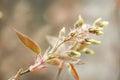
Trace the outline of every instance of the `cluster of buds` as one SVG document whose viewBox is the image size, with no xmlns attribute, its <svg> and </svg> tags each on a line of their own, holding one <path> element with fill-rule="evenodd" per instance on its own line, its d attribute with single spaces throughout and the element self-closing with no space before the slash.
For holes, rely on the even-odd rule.
<svg viewBox="0 0 120 80">
<path fill-rule="evenodd" d="M 89 25 L 84 23 L 84 22 L 80 15 L 77 21 L 72 28 L 69 33 L 66 33 L 66 31 L 65 27 L 62 28 L 59 33 L 58 37 L 54 37 L 50 36 L 47 37 L 49 44 L 50 42 L 50 46 L 43 55 L 42 53 L 41 55 L 41 50 L 38 44 L 28 37 L 20 32 L 16 31 L 17 35 L 19 38 L 24 44 L 26 46 L 32 50 L 32 51 L 36 53 L 35 62 L 34 64 L 29 67 L 26 71 L 19 71 L 19 74 L 17 74 L 17 77 L 13 78 L 10 78 L 10 80 L 17 80 L 18 76 L 22 75 L 25 73 L 43 69 L 47 67 L 47 64 L 54 65 L 58 65 L 57 80 L 58 80 L 59 77 L 62 70 L 66 65 L 68 69 L 72 74 L 75 79 L 76 80 L 80 80 L 79 76 L 74 66 L 75 65 L 79 65 L 84 63 L 80 58 L 83 52 L 84 53 L 88 54 L 92 54 L 95 52 L 87 47 L 92 44 L 100 44 L 101 42 L 97 40 L 91 38 L 90 35 L 92 34 L 99 35 L 103 34 L 102 29 L 109 23 L 106 21 L 102 21 L 102 19 L 100 18 L 96 20 L 93 24 L 94 25 Z"/>
</svg>

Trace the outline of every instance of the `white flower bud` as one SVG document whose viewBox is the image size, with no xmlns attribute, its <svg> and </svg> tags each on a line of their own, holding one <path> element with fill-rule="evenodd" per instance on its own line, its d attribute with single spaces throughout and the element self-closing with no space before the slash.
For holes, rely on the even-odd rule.
<svg viewBox="0 0 120 80">
<path fill-rule="evenodd" d="M 108 21 L 104 21 L 100 24 L 102 25 L 98 27 L 104 27 L 108 25 L 110 23 Z"/>
<path fill-rule="evenodd" d="M 77 21 L 74 26 L 74 28 L 77 28 L 82 26 L 84 22 L 81 16 L 79 16 Z"/>
<path fill-rule="evenodd" d="M 65 36 L 65 27 L 64 27 L 60 30 L 59 34 L 59 38 L 63 38 L 61 37 Z"/>
</svg>

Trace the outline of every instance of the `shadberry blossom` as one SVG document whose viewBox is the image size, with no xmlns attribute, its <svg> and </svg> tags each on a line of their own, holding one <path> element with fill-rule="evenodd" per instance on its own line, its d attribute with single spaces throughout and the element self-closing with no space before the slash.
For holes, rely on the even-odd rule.
<svg viewBox="0 0 120 80">
<path fill-rule="evenodd" d="M 79 16 L 78 19 L 72 28 L 71 28 L 69 33 L 66 33 L 66 29 L 64 26 L 59 32 L 59 33 L 58 37 L 47 36 L 48 41 L 50 45 L 46 52 L 41 52 L 41 50 L 38 44 L 28 37 L 20 32 L 16 30 L 15 30 L 18 37 L 22 42 L 27 47 L 32 50 L 32 51 L 36 53 L 35 57 L 35 61 L 34 64 L 29 67 L 25 70 L 19 70 L 17 74 L 13 77 L 8 80 L 17 80 L 19 77 L 20 76 L 26 73 L 31 72 L 38 70 L 41 70 L 47 68 L 47 65 L 54 65 L 58 66 L 58 70 L 56 78 L 58 80 L 59 77 L 61 72 L 65 66 L 66 66 L 75 79 L 76 80 L 80 80 L 79 76 L 76 69 L 75 69 L 74 65 L 79 65 L 85 63 L 79 58 L 81 57 L 83 53 L 89 54 L 93 54 L 95 52 L 87 47 L 92 44 L 100 44 L 101 42 L 90 37 L 91 34 L 99 35 L 103 34 L 102 29 L 109 24 L 108 23 L 107 21 L 102 21 L 102 19 L 100 18 L 95 21 L 92 25 L 86 24 L 84 22 L 81 16 Z"/>
</svg>

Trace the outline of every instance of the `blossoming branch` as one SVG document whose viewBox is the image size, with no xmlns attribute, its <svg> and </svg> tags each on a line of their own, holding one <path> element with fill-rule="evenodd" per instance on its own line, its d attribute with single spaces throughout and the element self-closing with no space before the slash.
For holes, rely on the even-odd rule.
<svg viewBox="0 0 120 80">
<path fill-rule="evenodd" d="M 106 21 L 102 21 L 101 17 L 100 19 L 99 17 L 92 25 L 86 24 L 84 22 L 80 15 L 78 18 L 78 19 L 72 28 L 71 28 L 69 33 L 66 33 L 66 29 L 64 26 L 59 32 L 59 33 L 58 37 L 48 36 L 47 37 L 48 41 L 50 45 L 50 46 L 47 50 L 46 48 L 46 52 L 42 53 L 40 48 L 38 44 L 28 37 L 22 33 L 16 30 L 15 30 L 18 37 L 23 44 L 30 49 L 35 53 L 35 62 L 25 70 L 21 69 L 18 71 L 16 75 L 8 79 L 9 80 L 18 80 L 19 77 L 25 74 L 33 71 L 40 70 L 44 69 L 48 67 L 47 64 L 51 65 L 55 65 L 58 66 L 58 72 L 57 70 L 56 80 L 58 80 L 61 72 L 65 66 L 66 67 L 67 67 L 69 71 L 73 76 L 75 80 L 80 80 L 78 73 L 75 68 L 74 65 L 79 65 L 85 63 L 83 62 L 82 62 L 80 58 L 83 53 L 88 54 L 94 54 L 94 51 L 88 48 L 89 45 L 96 44 L 100 44 L 101 42 L 90 37 L 91 34 L 98 35 L 104 34 L 103 33 L 102 31 L 104 27 L 108 25 L 108 22 Z"/>
</svg>

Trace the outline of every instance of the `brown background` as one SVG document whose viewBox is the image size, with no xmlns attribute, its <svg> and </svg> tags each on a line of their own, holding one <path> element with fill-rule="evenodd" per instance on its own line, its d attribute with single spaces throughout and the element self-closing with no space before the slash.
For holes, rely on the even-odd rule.
<svg viewBox="0 0 120 80">
<path fill-rule="evenodd" d="M 82 57 L 83 60 L 87 62 L 86 64 L 78 66 L 76 66 L 81 78 L 81 80 L 120 80 L 120 45 L 119 47 L 120 41 L 119 43 L 120 37 L 120 0 L 0 0 L 0 80 L 6 80 L 17 72 L 19 68 L 26 68 L 32 64 L 34 59 L 34 55 L 29 49 L 25 48 L 21 42 L 18 39 L 14 32 L 13 28 L 15 28 L 20 31 L 27 35 L 40 44 L 43 54 L 45 50 L 49 45 L 45 38 L 48 35 L 52 35 L 57 36 L 59 29 L 60 29 L 64 26 L 66 26 L 68 30 L 74 23 L 76 21 L 79 14 L 83 17 L 86 23 L 92 24 L 93 21 L 98 18 L 101 17 L 105 20 L 109 20 L 109 26 L 104 29 L 104 35 L 97 37 L 97 39 L 102 41 L 102 44 L 101 44 L 97 46 L 91 46 L 92 48 L 96 53 L 96 54 L 91 56 L 87 55 Z M 22 80 L 53 80 L 56 75 L 57 69 L 57 67 L 53 66 L 48 66 L 50 67 L 44 70 L 40 71 L 39 71 L 24 75 L 21 79 Z M 68 73 L 66 69 L 62 72 L 60 80 L 73 80 L 73 77 Z"/>
</svg>

